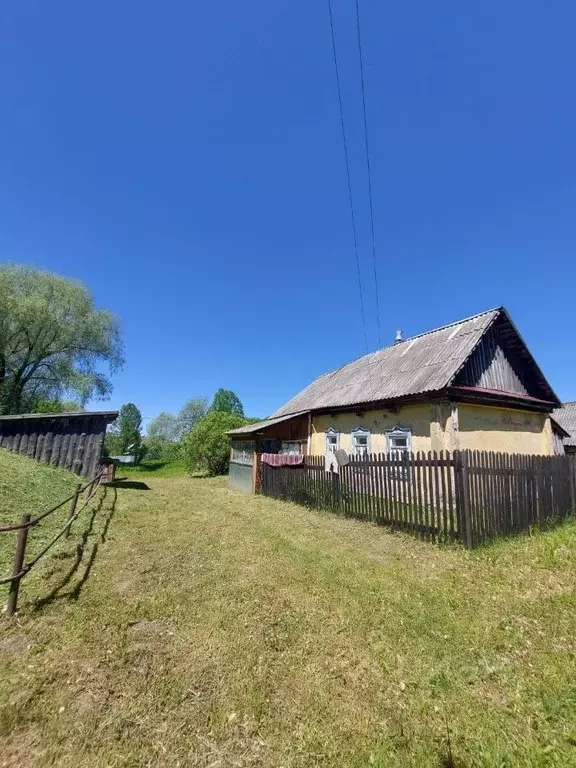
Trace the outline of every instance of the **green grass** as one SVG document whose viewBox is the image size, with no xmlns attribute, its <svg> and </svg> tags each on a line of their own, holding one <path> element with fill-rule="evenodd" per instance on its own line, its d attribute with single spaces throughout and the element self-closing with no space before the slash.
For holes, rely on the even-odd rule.
<svg viewBox="0 0 576 768">
<path fill-rule="evenodd" d="M 80 480 L 78 476 L 65 470 L 38 463 L 32 459 L 0 449 L 0 524 L 19 522 L 23 513 L 28 512 L 34 517 L 71 496 Z M 69 502 L 29 531 L 26 552 L 27 562 L 47 544 L 66 522 L 70 506 Z M 75 556 L 74 550 L 76 543 L 64 546 L 61 540 L 50 553 L 39 562 L 25 579 L 25 590 L 36 590 L 40 584 L 45 586 L 46 580 L 54 570 L 55 559 L 72 560 Z M 8 576 L 11 572 L 18 532 L 0 533 L 0 577 Z M 4 584 L 0 589 L 0 603 L 5 601 L 9 586 Z M 78 523 L 83 524 L 95 505 L 91 505 Z"/>
<path fill-rule="evenodd" d="M 228 489 L 224 479 L 161 478 L 154 469 L 126 486 L 111 489 L 89 532 L 82 566 L 64 588 L 68 594 L 84 578 L 81 592 L 57 598 L 34 612 L 34 599 L 53 589 L 59 574 L 25 592 L 22 616 L 0 624 L 0 732 L 3 766 L 133 767 L 237 766 L 429 768 L 447 764 L 447 728 L 456 765 L 469 768 L 559 768 L 576 764 L 576 526 L 570 522 L 557 530 L 507 541 L 471 553 L 457 546 L 440 547 L 375 526 Z M 84 579 L 86 560 L 97 544 L 88 577 Z"/>
<path fill-rule="evenodd" d="M 25 511 L 33 515 L 53 505 L 73 492 L 78 479 L 75 475 L 65 470 L 53 468 L 0 448 L 0 521 L 4 523 L 17 522 Z"/>
<path fill-rule="evenodd" d="M 119 464 L 116 469 L 116 473 L 117 477 L 122 477 L 135 478 L 144 475 L 152 475 L 156 477 L 180 477 L 185 476 L 187 472 L 184 461 L 180 460 L 171 461 L 151 460 L 132 465 L 125 465 Z"/>
</svg>

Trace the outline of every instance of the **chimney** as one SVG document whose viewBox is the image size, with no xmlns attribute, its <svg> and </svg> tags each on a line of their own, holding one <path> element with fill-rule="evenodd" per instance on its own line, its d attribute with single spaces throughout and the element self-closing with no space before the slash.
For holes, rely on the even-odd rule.
<svg viewBox="0 0 576 768">
<path fill-rule="evenodd" d="M 401 343 L 403 341 L 402 330 L 398 330 L 396 331 L 395 342 L 393 343 L 397 344 Z"/>
</svg>

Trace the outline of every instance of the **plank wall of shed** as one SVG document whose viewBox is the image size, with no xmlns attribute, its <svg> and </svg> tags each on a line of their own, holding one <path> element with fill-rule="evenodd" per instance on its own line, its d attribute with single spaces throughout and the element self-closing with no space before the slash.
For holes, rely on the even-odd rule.
<svg viewBox="0 0 576 768">
<path fill-rule="evenodd" d="M 84 477 L 92 477 L 96 472 L 101 457 L 107 423 L 105 417 L 91 416 L 89 417 L 67 417 L 59 419 L 50 418 L 2 420 L 0 424 L 0 447 L 53 466 L 64 468 Z"/>
</svg>

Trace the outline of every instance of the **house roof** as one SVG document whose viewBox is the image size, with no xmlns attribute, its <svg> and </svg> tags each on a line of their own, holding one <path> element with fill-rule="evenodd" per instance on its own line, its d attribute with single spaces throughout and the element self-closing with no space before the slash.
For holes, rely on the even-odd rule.
<svg viewBox="0 0 576 768">
<path fill-rule="evenodd" d="M 261 431 L 269 427 L 282 422 L 287 421 L 299 415 L 303 415 L 308 412 L 303 412 L 299 413 L 292 413 L 288 415 L 270 419 L 258 422 L 228 431 L 228 434 L 253 434 Z"/>
<path fill-rule="evenodd" d="M 452 385 L 455 378 L 490 327 L 497 322 L 501 333 L 516 355 L 529 367 L 531 375 L 538 385 L 539 392 L 543 393 L 541 400 L 553 405 L 560 402 L 535 362 L 505 309 L 500 307 L 413 337 L 365 356 L 318 378 L 271 415 L 271 419 L 301 412 L 336 408 L 384 401 L 443 390 Z"/>
<path fill-rule="evenodd" d="M 563 403 L 562 407 L 555 409 L 552 413 L 553 419 L 570 435 L 564 439 L 564 445 L 576 446 L 576 402 Z"/>
</svg>

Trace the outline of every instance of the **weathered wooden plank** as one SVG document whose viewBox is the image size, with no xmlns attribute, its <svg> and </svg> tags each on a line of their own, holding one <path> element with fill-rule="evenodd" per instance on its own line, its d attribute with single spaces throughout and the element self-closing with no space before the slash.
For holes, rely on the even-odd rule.
<svg viewBox="0 0 576 768">
<path fill-rule="evenodd" d="M 422 533 L 425 538 L 428 538 L 429 518 L 429 505 L 428 482 L 428 462 L 427 458 L 428 454 L 423 454 L 422 478 L 423 482 L 422 490 L 423 494 L 423 514 L 424 516 Z"/>
<path fill-rule="evenodd" d="M 413 453 L 406 453 L 404 456 L 403 469 L 406 487 L 406 517 L 405 526 L 408 531 L 413 533 L 415 528 L 414 521 L 413 483 Z"/>
</svg>

